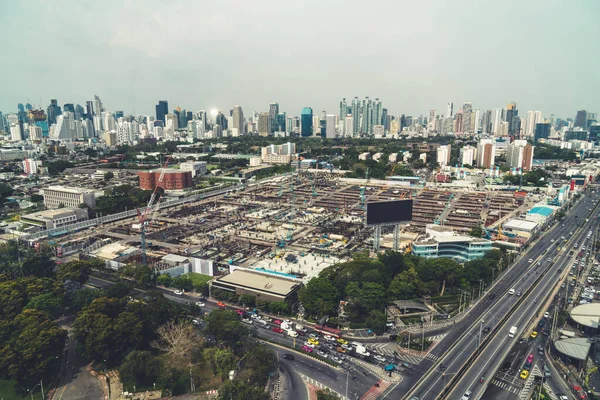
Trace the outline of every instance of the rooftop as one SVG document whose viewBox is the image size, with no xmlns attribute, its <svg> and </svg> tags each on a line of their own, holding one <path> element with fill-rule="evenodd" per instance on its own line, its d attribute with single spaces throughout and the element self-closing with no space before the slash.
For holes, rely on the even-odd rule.
<svg viewBox="0 0 600 400">
<path fill-rule="evenodd" d="M 550 216 L 553 212 L 554 210 L 551 208 L 541 206 L 543 207 L 535 207 L 531 209 L 528 213 L 531 214 L 538 214 L 542 215 L 546 217 Z"/>
<path fill-rule="evenodd" d="M 74 187 L 60 186 L 49 186 L 49 187 L 42 190 L 54 190 L 58 191 L 71 193 L 75 194 L 92 193 L 96 191 L 95 189 L 81 188 Z"/>
<path fill-rule="evenodd" d="M 298 280 L 287 279 L 268 274 L 241 269 L 236 269 L 229 274 L 217 279 L 218 282 L 221 282 L 258 291 L 270 293 L 280 296 L 286 296 L 302 283 Z"/>
<path fill-rule="evenodd" d="M 33 218 L 46 219 L 50 219 L 75 212 L 75 209 L 71 208 L 62 208 L 60 209 L 40 211 L 25 215 L 22 216 L 22 218 Z"/>
<path fill-rule="evenodd" d="M 571 358 L 579 360 L 585 360 L 590 350 L 592 343 L 586 338 L 569 338 L 555 341 L 554 344 L 557 350 L 561 353 Z"/>
<path fill-rule="evenodd" d="M 534 222 L 517 219 L 512 219 L 504 223 L 502 227 L 505 229 L 510 229 L 526 231 L 531 231 L 536 228 L 538 224 Z"/>
<path fill-rule="evenodd" d="M 571 310 L 570 315 L 575 322 L 590 328 L 598 328 L 600 319 L 600 303 L 594 303 L 590 304 L 586 304 L 575 307 Z"/>
</svg>

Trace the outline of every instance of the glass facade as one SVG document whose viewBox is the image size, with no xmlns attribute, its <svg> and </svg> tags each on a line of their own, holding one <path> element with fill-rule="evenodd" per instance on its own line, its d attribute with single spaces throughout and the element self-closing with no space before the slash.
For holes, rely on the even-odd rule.
<svg viewBox="0 0 600 400">
<path fill-rule="evenodd" d="M 486 252 L 492 250 L 492 241 L 480 241 L 474 242 L 467 240 L 464 241 L 460 241 L 428 243 L 413 243 L 412 250 L 414 255 L 427 258 L 440 258 L 444 257 L 454 259 L 459 262 L 464 262 L 473 260 L 483 258 Z"/>
<path fill-rule="evenodd" d="M 301 135 L 304 137 L 308 137 L 313 135 L 313 130 L 312 121 L 313 113 L 312 108 L 308 107 L 304 107 L 301 114 Z"/>
</svg>

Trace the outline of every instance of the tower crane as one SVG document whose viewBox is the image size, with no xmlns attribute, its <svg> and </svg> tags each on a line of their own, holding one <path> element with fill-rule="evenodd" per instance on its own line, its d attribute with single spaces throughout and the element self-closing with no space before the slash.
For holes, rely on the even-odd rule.
<svg viewBox="0 0 600 400">
<path fill-rule="evenodd" d="M 168 156 L 164 164 L 163 168 L 147 205 L 142 211 L 136 208 L 138 221 L 140 226 L 140 236 L 142 256 L 142 261 L 143 265 L 147 265 L 146 243 L 145 234 L 146 227 L 150 220 L 150 218 L 154 211 L 154 208 L 158 209 L 160 201 L 160 195 L 157 201 L 157 191 L 159 187 L 161 187 L 168 164 L 170 160 L 170 156 Z"/>
</svg>

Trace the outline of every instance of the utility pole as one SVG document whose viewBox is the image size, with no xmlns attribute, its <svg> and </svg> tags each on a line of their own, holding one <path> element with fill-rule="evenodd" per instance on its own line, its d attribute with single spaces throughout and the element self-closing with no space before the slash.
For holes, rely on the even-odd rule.
<svg viewBox="0 0 600 400">
<path fill-rule="evenodd" d="M 482 319 L 480 322 L 480 326 L 478 340 L 477 349 L 479 349 L 481 341 L 482 332 L 483 326 L 484 321 Z"/>
</svg>

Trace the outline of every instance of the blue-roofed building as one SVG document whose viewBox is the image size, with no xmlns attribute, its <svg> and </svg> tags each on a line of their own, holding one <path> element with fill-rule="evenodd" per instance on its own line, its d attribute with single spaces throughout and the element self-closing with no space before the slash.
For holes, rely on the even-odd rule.
<svg viewBox="0 0 600 400">
<path fill-rule="evenodd" d="M 551 219 L 557 208 L 552 206 L 535 206 L 526 214 L 525 219 L 529 221 L 538 223 L 539 225 L 543 225 L 547 223 Z"/>
</svg>

